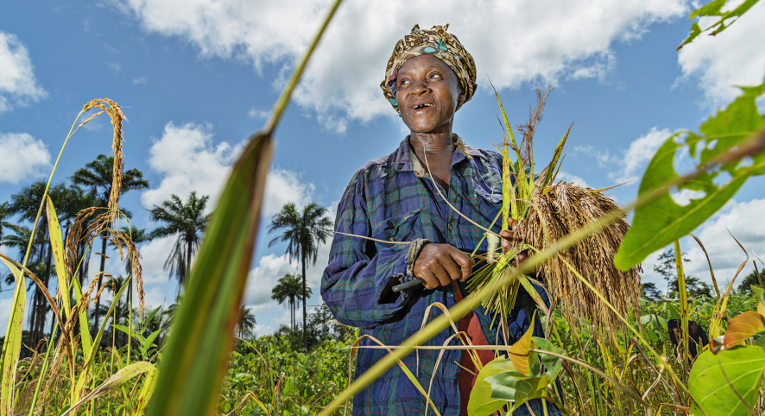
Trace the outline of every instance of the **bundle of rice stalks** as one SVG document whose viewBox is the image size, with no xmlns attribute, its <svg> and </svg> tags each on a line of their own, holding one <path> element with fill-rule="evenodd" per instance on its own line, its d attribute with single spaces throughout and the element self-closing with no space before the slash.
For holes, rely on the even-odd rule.
<svg viewBox="0 0 765 416">
<path fill-rule="evenodd" d="M 559 253 L 538 270 L 540 276 L 544 276 L 545 284 L 552 303 L 560 305 L 563 313 L 569 322 L 579 322 L 585 317 L 598 327 L 604 324 L 612 328 L 621 327 L 621 322 L 575 274 L 574 269 L 614 306 L 621 315 L 627 316 L 631 305 L 636 311 L 641 294 L 639 266 L 628 271 L 620 271 L 613 265 L 613 259 L 629 227 L 624 213 L 620 218 L 604 228 L 579 241 L 576 245 Z M 619 209 L 612 199 L 598 190 L 586 189 L 571 183 L 559 183 L 534 194 L 530 202 L 531 208 L 527 216 L 515 229 L 515 236 L 518 245 L 529 245 L 540 251 L 548 248 L 561 238 L 597 220 L 611 211 Z"/>
<path fill-rule="evenodd" d="M 503 151 L 503 194 L 502 229 L 507 230 L 509 217 L 518 221 L 512 248 L 474 273 L 468 285 L 468 291 L 474 292 L 511 272 L 513 261 L 521 252 L 531 254 L 546 249 L 559 239 L 600 218 L 618 207 L 613 200 L 600 192 L 610 188 L 599 190 L 586 189 L 570 183 L 555 183 L 564 146 L 571 128 L 566 133 L 556 147 L 552 160 L 538 175 L 534 173 L 533 152 L 533 133 L 542 116 L 542 110 L 550 89 L 544 95 L 537 91 L 537 108 L 530 112 L 529 123 L 517 127 L 524 135 L 521 146 L 517 145 L 500 99 L 496 95 L 502 115 L 505 137 Z M 605 324 L 611 327 L 621 327 L 621 322 L 581 280 L 577 273 L 587 280 L 622 314 L 627 314 L 630 306 L 637 308 L 640 295 L 639 266 L 623 273 L 614 267 L 613 259 L 629 226 L 623 214 L 619 219 L 564 251 L 542 266 L 539 274 L 543 279 L 553 304 L 559 305 L 571 324 L 586 318 L 598 327 Z M 515 282 L 483 300 L 482 305 L 504 317 L 512 310 L 519 290 L 522 285 L 541 306 L 541 299 L 528 276 L 521 275 Z M 492 244 L 492 235 L 487 233 L 490 245 L 489 259 L 493 259 L 496 242 Z M 516 154 L 516 162 L 510 160 L 510 150 Z"/>
</svg>

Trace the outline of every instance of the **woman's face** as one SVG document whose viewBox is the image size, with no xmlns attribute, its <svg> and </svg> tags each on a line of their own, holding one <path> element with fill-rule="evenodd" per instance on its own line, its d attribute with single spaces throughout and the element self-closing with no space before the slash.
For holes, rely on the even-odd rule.
<svg viewBox="0 0 765 416">
<path fill-rule="evenodd" d="M 465 97 L 459 86 L 459 81 L 455 73 L 442 61 L 433 55 L 425 54 L 407 60 L 402 67 L 398 70 L 396 82 L 396 98 L 403 121 L 413 133 L 436 133 L 446 131 L 451 132 L 451 126 L 458 102 L 464 101 Z"/>
</svg>

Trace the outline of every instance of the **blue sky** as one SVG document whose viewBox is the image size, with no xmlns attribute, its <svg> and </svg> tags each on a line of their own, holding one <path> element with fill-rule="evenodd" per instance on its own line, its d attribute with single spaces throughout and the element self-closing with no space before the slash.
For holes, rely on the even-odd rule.
<svg viewBox="0 0 765 416">
<path fill-rule="evenodd" d="M 688 33 L 691 2 L 680 0 L 632 1 L 583 0 L 443 1 L 435 11 L 424 1 L 369 2 L 345 0 L 276 134 L 277 147 L 269 180 L 263 219 L 267 219 L 286 202 L 318 202 L 332 211 L 356 168 L 393 150 L 407 133 L 377 88 L 394 42 L 418 22 L 423 28 L 446 22 L 475 57 L 479 73 L 479 92 L 457 113 L 454 130 L 471 146 L 486 148 L 501 140 L 496 102 L 488 87 L 487 76 L 497 86 L 513 124 L 525 122 L 537 88 L 555 85 L 536 136 L 537 163 L 547 162 L 552 149 L 569 125 L 576 122 L 568 141 L 572 147 L 564 163 L 565 178 L 600 189 L 641 175 L 652 153 L 668 135 L 679 129 L 692 129 L 736 95 L 731 85 L 758 85 L 765 75 L 765 52 L 755 39 L 765 39 L 765 30 L 754 22 L 765 19 L 765 5 L 760 4 L 718 38 L 703 37 L 679 53 L 674 50 Z M 142 169 L 152 189 L 127 193 L 120 204 L 133 212 L 136 226 L 152 230 L 146 209 L 175 193 L 184 199 L 192 189 L 215 199 L 239 148 L 248 135 L 262 127 L 283 82 L 324 15 L 328 0 L 249 1 L 114 0 L 97 2 L 6 2 L 0 5 L 0 202 L 34 180 L 46 179 L 72 121 L 83 104 L 94 98 L 108 97 L 120 103 L 129 121 L 125 126 L 125 167 Z M 765 253 L 765 228 L 751 226 L 751 218 L 765 209 L 761 177 L 751 180 L 722 212 L 696 231 L 710 250 L 718 277 L 730 278 L 745 257 L 727 234 L 726 227 L 755 253 Z M 254 256 L 245 302 L 255 310 L 261 335 L 288 321 L 288 311 L 270 301 L 270 289 L 278 278 L 297 269 L 285 259 L 283 244 L 268 249 L 264 226 Z M 111 125 L 102 115 L 75 134 L 64 153 L 53 181 L 58 184 L 101 153 L 110 153 Z M 148 304 L 171 304 L 177 290 L 161 267 L 173 243 L 167 239 L 148 243 L 142 248 Z M 689 242 L 684 243 L 692 260 L 689 272 L 708 280 L 703 254 Z M 308 304 L 319 304 L 318 281 L 329 250 L 322 246 L 318 264 L 307 273 L 316 295 Z M 637 193 L 637 181 L 609 192 L 623 204 Z M 6 286 L 0 295 L 0 325 L 4 326 L 11 306 Z M 106 270 L 122 271 L 116 256 L 111 256 Z M 657 281 L 648 258 L 644 281 Z"/>
</svg>

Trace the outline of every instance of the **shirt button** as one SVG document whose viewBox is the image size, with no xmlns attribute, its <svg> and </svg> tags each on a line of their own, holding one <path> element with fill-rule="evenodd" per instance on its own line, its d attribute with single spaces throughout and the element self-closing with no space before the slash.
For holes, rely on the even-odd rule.
<svg viewBox="0 0 765 416">
<path fill-rule="evenodd" d="M 394 242 L 395 240 L 394 236 L 393 238 L 392 236 L 390 239 L 391 242 Z"/>
<path fill-rule="evenodd" d="M 447 225 L 447 228 L 450 230 L 454 229 L 453 228 L 453 226 L 451 222 L 450 221 Z"/>
</svg>

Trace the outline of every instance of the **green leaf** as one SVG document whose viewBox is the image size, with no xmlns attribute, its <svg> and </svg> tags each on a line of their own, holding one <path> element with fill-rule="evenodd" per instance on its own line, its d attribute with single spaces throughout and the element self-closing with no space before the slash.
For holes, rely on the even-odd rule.
<svg viewBox="0 0 765 416">
<path fill-rule="evenodd" d="M 551 380 L 549 375 L 545 375 L 540 377 L 525 377 L 517 372 L 503 372 L 487 378 L 486 382 L 490 384 L 492 388 L 491 398 L 516 402 L 513 407 L 517 408 L 521 404 L 531 399 L 543 396 L 545 391 Z"/>
<path fill-rule="evenodd" d="M 658 192 L 658 197 L 636 209 L 632 226 L 626 235 L 614 260 L 616 267 L 622 270 L 628 270 L 640 263 L 651 253 L 664 247 L 691 232 L 709 218 L 729 200 L 750 176 L 765 174 L 765 153 L 752 156 L 752 164 L 740 164 L 738 159 L 728 161 L 715 169 L 709 169 L 708 164 L 758 132 L 765 126 L 765 119 L 759 114 L 755 101 L 765 90 L 765 82 L 757 87 L 741 88 L 743 93 L 724 110 L 709 118 L 700 128 L 700 134 L 690 132 L 679 144 L 674 139 L 682 139 L 682 133 L 676 133 L 666 140 L 649 163 L 640 185 L 639 197 Z M 674 168 L 674 160 L 686 151 L 699 161 L 696 167 L 700 172 L 694 179 L 678 186 L 678 191 L 703 191 L 704 197 L 692 200 L 686 207 L 675 203 L 665 185 L 680 178 Z M 715 180 L 725 178 L 721 173 L 727 173 L 732 178 L 726 183 L 718 185 Z"/>
<path fill-rule="evenodd" d="M 141 361 L 140 362 L 136 362 L 124 367 L 110 377 L 95 389 L 81 399 L 60 416 L 64 416 L 74 411 L 82 404 L 101 396 L 122 385 L 131 379 L 145 372 L 155 371 L 156 369 L 152 363 Z"/>
<path fill-rule="evenodd" d="M 2 348 L 2 372 L 0 376 L 2 387 L 0 391 L 0 413 L 9 415 L 13 414 L 13 403 L 11 399 L 14 387 L 14 382 L 17 363 L 21 349 L 23 318 L 26 295 L 26 284 L 23 279 L 22 271 L 17 268 L 12 264 L 4 259 L 0 258 L 11 271 L 15 278 L 16 282 L 9 320 Z"/>
<path fill-rule="evenodd" d="M 562 361 L 560 358 L 547 354 L 539 353 L 535 355 L 540 358 L 541 364 L 546 370 L 545 374 L 548 374 L 553 381 L 556 378 L 562 368 Z M 538 337 L 533 337 L 534 344 L 536 349 L 553 352 L 564 356 L 565 352 L 563 349 L 557 347 L 553 343 L 546 339 Z M 534 375 L 541 375 L 539 371 L 535 371 Z"/>
<path fill-rule="evenodd" d="M 762 380 L 765 369 L 765 349 L 753 346 L 736 347 L 729 350 L 725 350 L 716 355 L 708 351 L 701 354 L 695 362 L 691 371 L 688 382 L 690 391 L 698 404 L 693 403 L 694 414 L 700 415 L 699 405 L 708 415 L 723 416 L 743 416 L 751 414 L 747 408 L 752 408 L 757 398 L 757 391 Z"/>
<path fill-rule="evenodd" d="M 702 31 L 698 23 L 693 23 L 691 29 L 691 33 L 677 49 L 678 52 L 681 48 L 690 43 L 703 32 L 716 28 L 710 35 L 717 35 L 734 23 L 737 19 L 731 22 L 726 25 L 726 20 L 730 19 L 734 17 L 740 18 L 760 0 L 747 0 L 743 2 L 734 9 L 727 12 L 722 12 L 722 8 L 727 2 L 727 0 L 715 0 L 691 12 L 688 19 L 693 19 L 697 17 L 720 16 L 719 20 Z"/>
<path fill-rule="evenodd" d="M 490 415 L 503 407 L 507 402 L 504 400 L 492 398 L 492 385 L 486 381 L 486 379 L 502 372 L 517 372 L 511 360 L 503 358 L 496 358 L 483 367 L 477 376 L 476 381 L 471 391 L 467 409 L 470 416 L 486 416 Z"/>
</svg>

